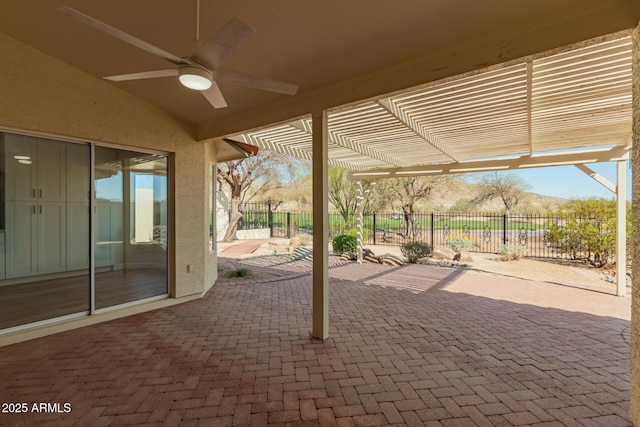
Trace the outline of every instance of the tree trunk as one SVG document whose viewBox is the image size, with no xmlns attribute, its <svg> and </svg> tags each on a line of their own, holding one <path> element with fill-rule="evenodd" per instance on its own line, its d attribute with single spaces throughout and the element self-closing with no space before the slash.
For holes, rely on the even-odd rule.
<svg viewBox="0 0 640 427">
<path fill-rule="evenodd" d="M 414 232 L 414 214 L 413 205 L 408 204 L 403 206 L 403 210 L 405 223 L 405 238 L 413 238 Z"/>
<path fill-rule="evenodd" d="M 241 212 L 239 210 L 239 206 L 240 200 L 236 197 L 231 197 L 230 206 L 230 219 L 229 224 L 223 239 L 224 242 L 232 242 L 235 238 L 235 234 L 242 216 Z"/>
</svg>

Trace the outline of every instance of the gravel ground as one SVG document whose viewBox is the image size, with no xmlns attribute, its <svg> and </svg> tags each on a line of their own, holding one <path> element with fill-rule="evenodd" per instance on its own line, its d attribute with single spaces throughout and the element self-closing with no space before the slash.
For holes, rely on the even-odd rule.
<svg viewBox="0 0 640 427">
<path fill-rule="evenodd" d="M 598 269 L 583 263 L 557 260 L 547 260 L 526 258 L 515 261 L 502 261 L 497 254 L 472 253 L 473 262 L 465 263 L 445 262 L 429 259 L 423 263 L 441 265 L 445 267 L 463 268 L 488 274 L 569 285 L 587 288 L 595 288 L 606 291 L 615 292 L 616 287 L 612 270 Z M 251 258 L 260 257 L 260 265 L 268 266 L 270 257 L 279 264 L 291 252 L 287 252 L 288 241 L 285 239 L 264 239 L 260 248 L 253 253 L 240 255 L 238 261 L 247 261 Z M 377 256 L 387 253 L 402 257 L 400 247 L 390 246 L 381 246 L 367 245 Z M 217 243 L 219 250 L 230 245 Z M 310 259 L 296 261 L 310 263 Z M 243 242 L 236 241 L 231 244 L 239 244 Z"/>
</svg>

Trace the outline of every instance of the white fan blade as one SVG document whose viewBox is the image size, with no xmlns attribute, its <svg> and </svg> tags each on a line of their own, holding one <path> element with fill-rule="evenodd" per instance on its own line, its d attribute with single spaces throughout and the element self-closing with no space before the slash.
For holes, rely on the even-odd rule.
<svg viewBox="0 0 640 427">
<path fill-rule="evenodd" d="M 104 79 L 112 81 L 123 81 L 144 79 L 165 77 L 178 76 L 179 72 L 178 69 L 166 69 L 164 70 L 159 70 L 127 74 L 110 76 L 104 77 Z"/>
<path fill-rule="evenodd" d="M 69 7 L 62 7 L 58 9 L 79 21 L 129 44 L 177 65 L 189 64 L 189 62 L 170 53 L 148 43 L 122 31 L 98 20 Z"/>
<path fill-rule="evenodd" d="M 228 106 L 218 86 L 214 80 L 212 86 L 208 89 L 201 92 L 203 95 L 214 108 L 224 108 Z"/>
<path fill-rule="evenodd" d="M 296 95 L 299 86 L 268 79 L 246 75 L 235 71 L 225 70 L 216 70 L 214 73 L 214 79 L 220 82 L 242 86 L 289 95 Z"/>
<path fill-rule="evenodd" d="M 254 32 L 255 30 L 237 18 L 233 18 L 211 37 L 192 55 L 190 59 L 207 67 L 210 69 L 214 69 L 220 66 L 231 52 L 237 47 L 239 43 Z"/>
</svg>

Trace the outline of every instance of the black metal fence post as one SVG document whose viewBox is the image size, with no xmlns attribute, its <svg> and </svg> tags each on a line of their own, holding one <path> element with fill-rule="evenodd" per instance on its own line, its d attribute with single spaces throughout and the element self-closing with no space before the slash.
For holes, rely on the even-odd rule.
<svg viewBox="0 0 640 427">
<path fill-rule="evenodd" d="M 507 215 L 506 212 L 503 216 L 503 244 L 506 245 L 508 240 L 507 237 Z"/>
<path fill-rule="evenodd" d="M 434 224 L 435 216 L 433 211 L 430 216 L 430 245 L 433 251 L 434 245 L 434 234 L 435 228 Z"/>
<path fill-rule="evenodd" d="M 268 203 L 268 210 L 267 214 L 268 220 L 268 226 L 270 230 L 270 237 L 274 237 L 274 231 L 273 216 L 272 205 L 270 200 Z"/>
<path fill-rule="evenodd" d="M 373 245 L 376 245 L 376 236 L 377 232 L 376 221 L 376 213 L 373 213 Z"/>
<path fill-rule="evenodd" d="M 291 238 L 291 212 L 287 212 L 286 220 L 287 224 L 287 238 Z"/>
</svg>

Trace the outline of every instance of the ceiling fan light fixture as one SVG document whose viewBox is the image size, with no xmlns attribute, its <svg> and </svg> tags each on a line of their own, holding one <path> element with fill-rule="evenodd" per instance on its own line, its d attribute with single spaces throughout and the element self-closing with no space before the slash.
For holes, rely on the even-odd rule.
<svg viewBox="0 0 640 427">
<path fill-rule="evenodd" d="M 212 85 L 213 76 L 212 73 L 205 69 L 192 66 L 184 66 L 179 69 L 179 80 L 183 86 L 187 87 L 187 88 L 200 91 L 209 89 Z"/>
</svg>

